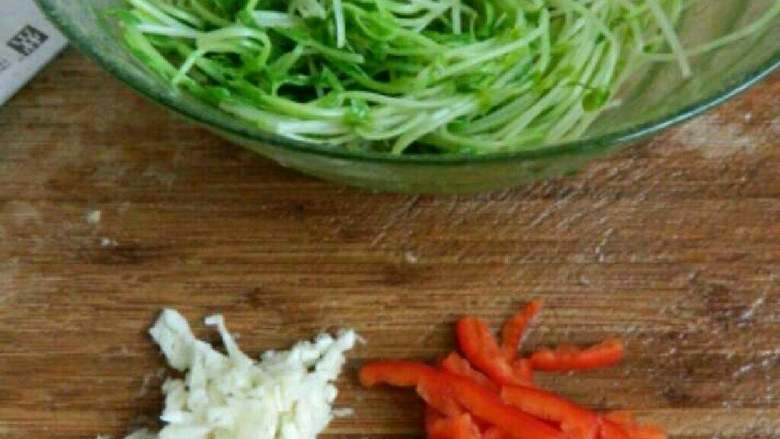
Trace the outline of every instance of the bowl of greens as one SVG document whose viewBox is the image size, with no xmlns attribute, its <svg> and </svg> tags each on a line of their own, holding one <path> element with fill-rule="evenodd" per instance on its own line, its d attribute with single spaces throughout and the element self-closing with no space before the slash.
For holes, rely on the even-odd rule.
<svg viewBox="0 0 780 439">
<path fill-rule="evenodd" d="M 84 53 L 140 93 L 235 142 L 285 165 L 318 177 L 372 189 L 407 192 L 465 192 L 494 189 L 573 172 L 590 160 L 617 150 L 715 106 L 762 79 L 780 66 L 780 0 L 91 0 L 36 0 L 41 8 Z"/>
</svg>

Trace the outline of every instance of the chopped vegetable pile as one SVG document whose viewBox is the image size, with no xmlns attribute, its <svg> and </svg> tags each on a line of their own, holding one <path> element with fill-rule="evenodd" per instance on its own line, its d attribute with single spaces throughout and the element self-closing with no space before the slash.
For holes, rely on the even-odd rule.
<svg viewBox="0 0 780 439">
<path fill-rule="evenodd" d="M 180 88 L 229 113 L 258 125 L 265 131 L 294 140 L 396 154 L 415 152 L 478 154 L 523 150 L 581 136 L 606 107 L 616 104 L 612 98 L 633 71 L 655 60 L 677 60 L 684 75 L 691 75 L 688 56 L 726 44 L 766 26 L 780 14 L 780 0 L 755 24 L 709 44 L 686 52 L 674 28 L 683 11 L 699 0 L 178 0 L 126 0 L 127 7 L 117 11 L 126 44 L 141 61 Z"/>
<path fill-rule="evenodd" d="M 228 438 L 285 439 L 314 439 L 323 431 L 334 416 L 332 405 L 338 392 L 334 384 L 345 361 L 345 353 L 354 347 L 357 336 L 353 330 L 342 331 L 335 337 L 325 333 L 318 335 L 313 342 L 305 341 L 299 342 L 288 351 L 269 351 L 264 353 L 259 361 L 253 360 L 240 350 L 234 338 L 228 331 L 221 314 L 205 318 L 206 325 L 215 327 L 220 335 L 227 354 L 216 351 L 207 343 L 195 338 L 183 316 L 174 310 L 165 309 L 149 332 L 162 351 L 171 367 L 187 375 L 182 379 L 168 378 L 161 389 L 165 395 L 165 406 L 160 418 L 166 424 L 158 434 L 142 428 L 124 439 L 205 439 Z"/>
<path fill-rule="evenodd" d="M 540 310 L 541 302 L 534 301 L 507 322 L 502 331 L 502 344 L 498 342 L 482 320 L 467 315 L 457 323 L 456 334 L 462 356 L 453 352 L 436 366 L 411 361 L 379 361 L 364 365 L 360 371 L 360 382 L 367 387 L 383 384 L 400 387 L 413 387 L 426 404 L 425 427 L 429 439 L 663 439 L 667 436 L 661 428 L 637 424 L 630 412 L 625 411 L 600 414 L 572 402 L 554 393 L 537 387 L 533 381 L 533 371 L 551 371 L 564 372 L 614 366 L 624 357 L 623 343 L 617 339 L 610 339 L 586 349 L 569 346 L 540 350 L 525 358 L 518 358 L 519 345 L 528 324 Z"/>
</svg>

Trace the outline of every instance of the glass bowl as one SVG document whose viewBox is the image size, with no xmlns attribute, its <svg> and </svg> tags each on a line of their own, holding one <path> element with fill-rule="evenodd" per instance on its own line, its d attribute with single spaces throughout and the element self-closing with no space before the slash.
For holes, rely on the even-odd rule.
<svg viewBox="0 0 780 439">
<path fill-rule="evenodd" d="M 477 156 L 447 155 L 424 155 L 394 156 L 377 153 L 357 152 L 320 145 L 305 144 L 274 136 L 192 98 L 161 80 L 132 57 L 115 35 L 116 29 L 100 14 L 104 8 L 120 4 L 122 0 L 36 0 L 39 6 L 78 48 L 112 74 L 145 96 L 232 141 L 270 158 L 285 166 L 325 179 L 376 190 L 415 193 L 463 193 L 508 187 L 531 181 L 575 172 L 589 160 L 624 148 L 638 139 L 655 133 L 710 109 L 759 81 L 780 66 L 780 23 L 767 27 L 763 32 L 691 60 L 696 76 L 686 80 L 680 74 L 676 63 L 655 63 L 633 77 L 622 93 L 623 105 L 603 114 L 580 140 L 558 144 L 541 145 L 535 150 Z M 743 27 L 762 15 L 777 0 L 710 0 L 699 2 L 683 16 L 679 29 L 683 42 L 688 45 L 703 43 Z"/>
</svg>

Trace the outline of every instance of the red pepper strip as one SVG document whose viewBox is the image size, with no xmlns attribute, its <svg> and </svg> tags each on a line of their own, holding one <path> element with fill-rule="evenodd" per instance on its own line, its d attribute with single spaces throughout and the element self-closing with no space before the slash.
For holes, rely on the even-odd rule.
<svg viewBox="0 0 780 439">
<path fill-rule="evenodd" d="M 424 415 L 425 427 L 426 433 L 430 436 L 431 432 L 436 426 L 440 422 L 447 418 L 432 407 L 426 404 L 425 411 L 425 417 Z"/>
<path fill-rule="evenodd" d="M 571 439 L 596 439 L 599 429 L 599 418 L 597 414 L 550 392 L 534 388 L 524 387 L 507 387 L 502 388 L 501 397 L 505 402 L 533 416 L 560 424 L 563 431 L 567 433 Z"/>
<path fill-rule="evenodd" d="M 427 404 L 435 409 L 442 414 L 451 417 L 455 417 L 464 414 L 464 410 L 456 401 L 450 386 L 439 373 L 435 374 L 426 374 L 422 376 L 416 388 L 418 394 Z"/>
<path fill-rule="evenodd" d="M 377 384 L 387 384 L 398 387 L 416 387 L 424 376 L 438 376 L 438 370 L 423 363 L 407 361 L 379 361 L 366 364 L 361 369 L 359 373 L 359 380 L 364 387 L 371 387 Z"/>
<path fill-rule="evenodd" d="M 526 383 L 527 386 L 533 386 L 533 370 L 531 362 L 529 359 L 520 359 L 512 363 L 512 367 L 514 375 L 519 378 Z"/>
<path fill-rule="evenodd" d="M 359 378 L 362 385 L 368 387 L 383 383 L 399 387 L 416 387 L 417 392 L 427 403 L 435 408 L 441 413 L 450 416 L 461 415 L 463 411 L 454 399 L 450 388 L 436 369 L 423 363 L 406 361 L 379 361 L 364 365 L 359 372 Z"/>
<path fill-rule="evenodd" d="M 633 412 L 626 410 L 616 410 L 605 413 L 603 416 L 606 419 L 621 425 L 632 425 L 637 424 L 637 422 L 633 413 Z"/>
<path fill-rule="evenodd" d="M 600 426 L 599 439 L 632 439 L 624 429 L 618 424 L 608 420 L 602 418 L 600 422 Z"/>
<path fill-rule="evenodd" d="M 506 359 L 486 324 L 482 321 L 474 317 L 466 316 L 457 323 L 456 331 L 460 347 L 466 357 L 475 367 L 483 372 L 494 382 L 499 385 L 528 385 L 526 381 L 515 375 L 511 365 Z"/>
<path fill-rule="evenodd" d="M 506 322 L 502 329 L 502 351 L 509 362 L 514 361 L 517 357 L 521 342 L 526 329 L 530 323 L 540 310 L 542 305 L 541 300 L 535 300 L 528 303 L 525 308 L 516 314 Z"/>
<path fill-rule="evenodd" d="M 630 437 L 633 439 L 667 439 L 667 435 L 665 431 L 661 428 L 656 426 L 648 425 L 638 425 L 630 428 L 626 428 Z"/>
<path fill-rule="evenodd" d="M 473 368 L 469 362 L 458 354 L 453 352 L 442 361 L 441 366 L 444 371 L 473 380 L 476 383 L 482 386 L 498 392 L 499 388 L 483 374 Z"/>
<path fill-rule="evenodd" d="M 540 420 L 504 403 L 497 394 L 475 383 L 469 379 L 443 372 L 444 379 L 449 385 L 457 402 L 473 415 L 503 430 L 514 439 L 566 439 L 562 432 Z"/>
<path fill-rule="evenodd" d="M 482 439 L 510 439 L 510 437 L 507 433 L 500 429 L 496 427 L 490 427 L 482 434 Z"/>
<path fill-rule="evenodd" d="M 433 408 L 427 406 L 425 420 L 428 439 L 481 439 L 481 434 L 471 416 L 466 413 L 452 417 L 443 417 Z"/>
<path fill-rule="evenodd" d="M 537 370 L 550 371 L 563 371 L 589 369 L 613 366 L 622 360 L 624 353 L 624 348 L 621 340 L 612 338 L 591 347 L 582 350 L 575 347 L 567 346 L 561 346 L 555 350 L 545 349 L 533 353 L 531 357 L 532 367 Z"/>
</svg>

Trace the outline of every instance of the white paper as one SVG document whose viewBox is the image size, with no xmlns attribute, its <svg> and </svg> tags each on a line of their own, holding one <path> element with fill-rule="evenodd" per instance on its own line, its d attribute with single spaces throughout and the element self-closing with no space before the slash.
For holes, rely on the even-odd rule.
<svg viewBox="0 0 780 439">
<path fill-rule="evenodd" d="M 4 103 L 35 75 L 48 62 L 66 46 L 66 40 L 44 17 L 32 0 L 0 0 L 0 106 Z"/>
</svg>

